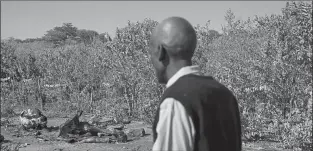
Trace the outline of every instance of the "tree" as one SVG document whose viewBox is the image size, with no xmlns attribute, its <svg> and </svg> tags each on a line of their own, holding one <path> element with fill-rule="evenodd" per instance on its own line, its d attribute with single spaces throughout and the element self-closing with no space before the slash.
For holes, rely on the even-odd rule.
<svg viewBox="0 0 313 151">
<path fill-rule="evenodd" d="M 211 42 L 215 39 L 221 36 L 221 35 L 218 31 L 214 30 L 209 30 L 208 33 L 209 37 L 208 38 L 210 42 Z"/>
<path fill-rule="evenodd" d="M 242 115 L 244 136 L 251 138 L 264 135 L 266 130 L 279 135 L 276 139 L 285 142 L 285 145 L 292 144 L 294 145 L 299 144 L 299 139 L 304 140 L 309 143 L 312 132 L 307 132 L 311 128 L 312 104 L 311 94 L 307 92 L 309 91 L 312 83 L 312 54 L 311 50 L 312 34 L 312 7 L 309 3 L 297 2 L 287 4 L 283 11 L 282 15 L 273 15 L 262 17 L 258 17 L 254 20 L 234 20 L 235 16 L 229 10 L 225 18 L 228 22 L 224 29 L 224 34 L 210 45 L 204 42 L 203 44 L 209 51 L 205 53 L 205 57 L 208 61 L 206 70 L 217 79 L 231 89 L 238 98 Z M 274 126 L 271 127 L 266 121 L 272 121 Z M 283 123 L 286 126 L 279 128 L 279 123 Z"/>
<path fill-rule="evenodd" d="M 156 103 L 155 100 L 150 100 L 147 103 L 145 98 L 151 98 L 153 95 L 155 99 L 161 97 L 162 87 L 157 84 L 154 74 L 153 68 L 149 62 L 148 51 L 148 42 L 153 29 L 157 24 L 157 22 L 150 19 L 146 19 L 142 22 L 135 22 L 137 23 L 128 22 L 128 26 L 116 30 L 116 36 L 112 42 L 113 43 L 108 43 L 112 49 L 109 51 L 112 53 L 112 57 L 109 61 L 109 65 L 111 66 L 111 71 L 113 79 L 115 79 L 111 81 L 117 81 L 115 86 L 117 87 L 120 92 L 119 94 L 123 99 L 126 103 L 128 108 L 128 113 L 131 115 L 137 115 L 139 116 L 143 109 L 140 110 L 139 106 L 141 107 L 148 103 Z M 157 90 L 146 93 L 146 89 L 151 89 L 151 87 Z M 148 114 L 152 114 L 155 112 L 153 110 Z M 149 88 L 145 87 L 149 84 Z"/>
<path fill-rule="evenodd" d="M 37 41 L 41 41 L 44 39 L 40 38 L 27 38 L 21 42 L 26 43 L 31 43 Z"/>
<path fill-rule="evenodd" d="M 95 38 L 97 38 L 99 36 L 98 32 L 92 30 L 80 29 L 81 30 L 77 30 L 77 35 L 84 44 L 91 44 Z"/>
<path fill-rule="evenodd" d="M 52 42 L 53 44 L 58 45 L 64 44 L 65 40 L 69 38 L 73 38 L 77 36 L 77 27 L 75 27 L 71 24 L 73 23 L 62 23 L 64 24 L 60 27 L 55 27 L 47 32 L 43 37 L 46 41 Z"/>
<path fill-rule="evenodd" d="M 109 41 L 113 41 L 112 40 L 108 33 L 101 33 L 99 36 L 99 37 L 101 41 L 101 42 L 105 43 Z"/>
<path fill-rule="evenodd" d="M 15 53 L 16 49 L 14 46 L 12 46 L 10 42 L 7 42 L 1 41 L 1 74 L 1 78 L 14 77 L 15 75 L 15 73 L 17 58 Z"/>
</svg>

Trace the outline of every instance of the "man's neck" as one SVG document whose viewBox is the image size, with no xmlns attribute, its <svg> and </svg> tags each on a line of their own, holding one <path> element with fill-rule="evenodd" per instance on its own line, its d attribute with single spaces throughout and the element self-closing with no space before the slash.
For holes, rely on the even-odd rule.
<svg viewBox="0 0 313 151">
<path fill-rule="evenodd" d="M 167 81 L 172 77 L 182 68 L 187 66 L 191 66 L 192 65 L 191 61 L 181 60 L 177 61 L 170 61 L 170 63 L 167 68 L 166 73 L 166 79 Z"/>
</svg>

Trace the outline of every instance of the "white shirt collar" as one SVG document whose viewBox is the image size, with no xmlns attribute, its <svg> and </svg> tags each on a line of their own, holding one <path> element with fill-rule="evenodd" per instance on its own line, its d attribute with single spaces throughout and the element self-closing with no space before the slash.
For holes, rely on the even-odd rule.
<svg viewBox="0 0 313 151">
<path fill-rule="evenodd" d="M 167 88 L 174 84 L 177 80 L 183 76 L 184 76 L 188 74 L 195 74 L 199 72 L 199 66 L 195 65 L 193 66 L 187 66 L 182 68 L 171 77 L 168 81 L 166 85 L 166 89 Z"/>
</svg>

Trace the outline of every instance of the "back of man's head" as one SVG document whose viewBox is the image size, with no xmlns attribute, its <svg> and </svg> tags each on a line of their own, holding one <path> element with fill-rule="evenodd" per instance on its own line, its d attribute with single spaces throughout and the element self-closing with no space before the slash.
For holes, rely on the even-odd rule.
<svg viewBox="0 0 313 151">
<path fill-rule="evenodd" d="M 196 49 L 197 40 L 196 33 L 193 27 L 186 19 L 179 17 L 169 17 L 161 22 L 154 30 L 152 34 L 151 40 L 151 44 L 155 47 L 161 46 L 165 49 L 166 49 L 169 56 L 173 59 L 184 59 L 191 60 L 192 57 L 194 53 L 195 47 Z"/>
</svg>

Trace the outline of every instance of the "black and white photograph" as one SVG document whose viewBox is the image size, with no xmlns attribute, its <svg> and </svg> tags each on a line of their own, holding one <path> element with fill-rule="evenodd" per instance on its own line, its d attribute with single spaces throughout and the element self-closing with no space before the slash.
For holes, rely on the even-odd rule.
<svg viewBox="0 0 313 151">
<path fill-rule="evenodd" d="M 309 151 L 313 151 L 312 114 L 312 50 L 313 44 L 312 9 L 313 1 L 185 1 L 22 1 L 6 1 L 1 1 L 1 91 L 1 120 L 0 151 L 7 151 Z"/>
</svg>

